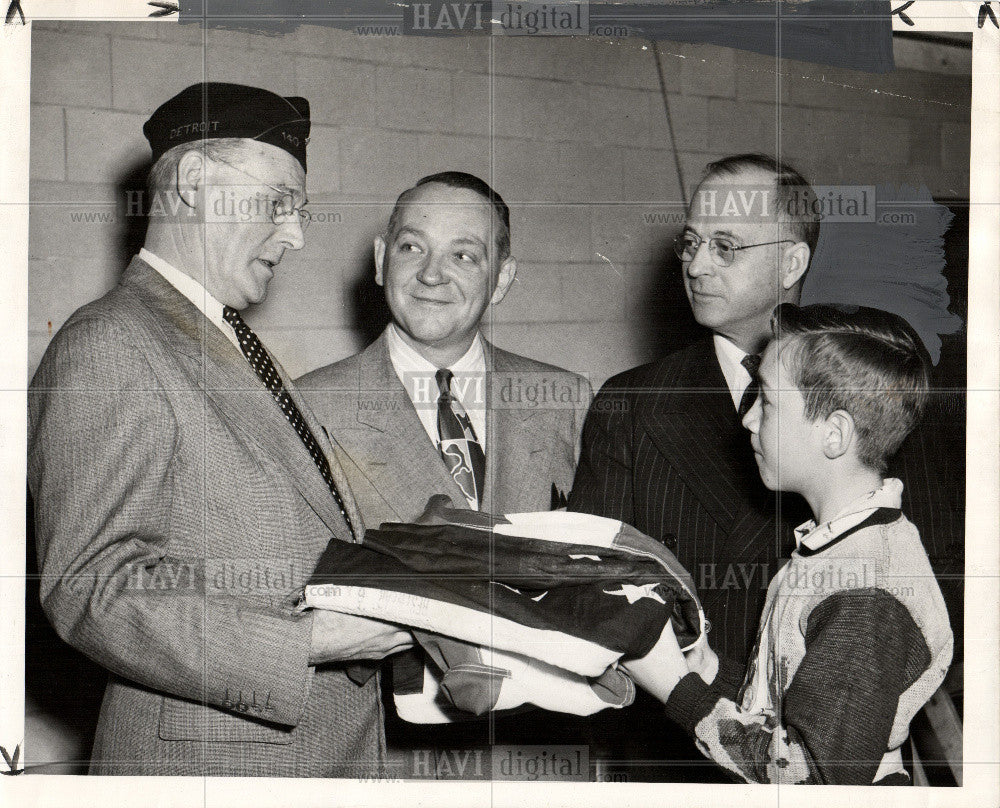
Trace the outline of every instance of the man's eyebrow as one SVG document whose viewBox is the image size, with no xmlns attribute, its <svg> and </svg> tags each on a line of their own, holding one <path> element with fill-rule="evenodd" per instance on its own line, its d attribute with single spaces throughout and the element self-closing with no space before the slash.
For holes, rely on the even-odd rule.
<svg viewBox="0 0 1000 808">
<path fill-rule="evenodd" d="M 469 236 L 461 236 L 453 239 L 452 243 L 457 245 L 462 244 L 469 244 L 480 247 L 484 249 L 486 248 L 486 242 L 477 237 Z"/>
</svg>

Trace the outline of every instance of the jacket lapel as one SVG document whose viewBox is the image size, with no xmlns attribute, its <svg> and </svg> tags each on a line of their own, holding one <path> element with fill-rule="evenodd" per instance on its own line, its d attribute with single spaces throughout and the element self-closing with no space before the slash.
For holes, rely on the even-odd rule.
<svg viewBox="0 0 1000 808">
<path fill-rule="evenodd" d="M 694 351 L 669 388 L 662 391 L 655 405 L 643 416 L 639 425 L 706 509 L 728 534 L 745 515 L 747 510 L 763 506 L 767 496 L 758 474 L 747 432 L 740 424 L 727 386 L 710 340 L 706 340 Z"/>
<path fill-rule="evenodd" d="M 505 512 L 517 512 L 525 489 L 547 475 L 548 445 L 555 433 L 552 419 L 554 411 L 528 405 L 511 399 L 510 388 L 519 389 L 522 383 L 511 355 L 484 340 L 487 360 L 486 396 L 487 406 L 487 481 L 482 510 L 488 513 L 496 509 Z"/>
<path fill-rule="evenodd" d="M 294 485 L 332 532 L 344 536 L 345 527 L 342 515 L 308 451 L 274 400 L 237 347 L 189 301 L 141 259 L 134 259 L 123 278 L 123 283 L 131 286 L 151 307 L 165 339 L 183 359 L 197 385 L 224 416 L 227 425 L 255 443 L 269 456 L 281 463 Z M 308 408 L 291 385 L 286 373 L 275 363 L 286 386 L 313 432 L 319 429 Z M 333 459 L 331 467 L 341 495 L 354 511 L 353 522 L 357 511 L 342 472 Z M 322 441 L 322 431 L 317 439 L 324 450 L 329 446 Z M 333 454 L 326 450 L 327 459 L 331 460 Z M 362 528 L 359 515 L 355 524 Z"/>
<path fill-rule="evenodd" d="M 359 431 L 356 436 L 347 434 L 333 436 L 348 457 L 367 474 L 371 483 L 398 520 L 405 521 L 422 512 L 429 497 L 435 494 L 447 494 L 458 507 L 464 507 L 465 499 L 460 489 L 448 473 L 437 449 L 425 430 L 408 395 L 392 367 L 384 334 L 362 353 L 358 363 L 356 408 Z"/>
</svg>

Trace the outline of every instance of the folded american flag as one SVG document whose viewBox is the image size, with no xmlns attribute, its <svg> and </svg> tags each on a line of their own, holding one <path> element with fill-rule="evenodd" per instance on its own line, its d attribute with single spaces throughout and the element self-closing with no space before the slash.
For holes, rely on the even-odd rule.
<svg viewBox="0 0 1000 808">
<path fill-rule="evenodd" d="M 407 719 L 400 696 L 428 690 L 439 705 L 443 694 L 454 705 L 476 713 L 531 703 L 550 709 L 583 714 L 629 703 L 635 690 L 625 674 L 615 668 L 619 658 L 642 656 L 651 649 L 669 618 L 683 648 L 694 644 L 706 631 L 706 621 L 689 574 L 663 545 L 618 521 L 585 514 L 558 511 L 507 515 L 499 519 L 476 511 L 430 507 L 419 524 L 387 523 L 366 533 L 360 545 L 331 540 L 305 590 L 305 605 L 376 618 L 408 626 L 440 671 L 427 670 L 419 682 L 412 676 L 396 679 L 397 705 Z M 436 718 L 419 710 L 418 721 L 449 720 L 445 709 Z"/>
</svg>

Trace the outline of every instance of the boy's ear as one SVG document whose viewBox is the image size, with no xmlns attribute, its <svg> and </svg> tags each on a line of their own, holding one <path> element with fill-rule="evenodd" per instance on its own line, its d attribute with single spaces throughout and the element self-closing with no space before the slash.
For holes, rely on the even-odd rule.
<svg viewBox="0 0 1000 808">
<path fill-rule="evenodd" d="M 836 410 L 824 420 L 822 436 L 822 448 L 825 455 L 828 459 L 836 459 L 844 455 L 855 441 L 856 435 L 855 423 L 852 416 L 844 410 Z"/>
</svg>

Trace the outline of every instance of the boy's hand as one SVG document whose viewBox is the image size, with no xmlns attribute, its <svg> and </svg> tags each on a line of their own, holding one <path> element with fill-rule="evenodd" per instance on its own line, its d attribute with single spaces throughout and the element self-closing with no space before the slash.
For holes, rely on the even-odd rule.
<svg viewBox="0 0 1000 808">
<path fill-rule="evenodd" d="M 668 620 L 656 644 L 645 657 L 622 662 L 623 666 L 636 683 L 664 704 L 681 678 L 689 672 L 688 665 L 678 643 L 670 621 Z"/>
<path fill-rule="evenodd" d="M 685 655 L 688 670 L 698 674 L 706 684 L 711 684 L 717 675 L 719 664 L 718 657 L 708 644 L 707 635 L 703 635 L 694 646 Z"/>
</svg>

